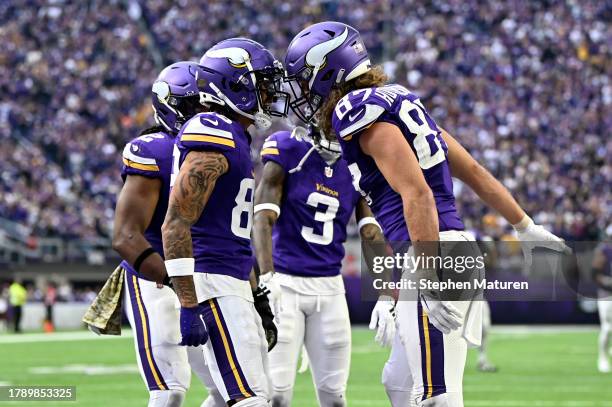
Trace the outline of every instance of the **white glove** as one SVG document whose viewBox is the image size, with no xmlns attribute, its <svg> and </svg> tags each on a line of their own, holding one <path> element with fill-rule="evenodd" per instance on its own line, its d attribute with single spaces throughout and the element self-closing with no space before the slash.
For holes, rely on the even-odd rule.
<svg viewBox="0 0 612 407">
<path fill-rule="evenodd" d="M 375 341 L 381 346 L 391 347 L 394 339 L 396 326 L 395 323 L 395 301 L 392 297 L 385 295 L 381 295 L 378 300 L 372 312 L 369 327 L 372 330 L 376 329 Z"/>
<path fill-rule="evenodd" d="M 280 284 L 276 276 L 275 272 L 271 271 L 260 275 L 259 282 L 258 286 L 267 294 L 270 306 L 277 320 L 280 312 L 280 307 L 282 291 Z"/>
<path fill-rule="evenodd" d="M 420 296 L 420 300 L 425 312 L 426 312 L 429 320 L 437 329 L 445 334 L 449 334 L 452 331 L 457 329 L 462 325 L 463 315 L 450 301 L 441 301 L 432 297 L 421 293 Z"/>
<path fill-rule="evenodd" d="M 543 227 L 534 223 L 533 220 L 526 215 L 521 222 L 513 226 L 517 233 L 518 238 L 521 242 L 521 246 L 524 256 L 526 269 L 529 269 L 533 260 L 532 253 L 534 248 L 541 247 L 564 253 L 571 253 L 571 250 L 565 245 L 563 240 L 548 231 Z"/>
</svg>

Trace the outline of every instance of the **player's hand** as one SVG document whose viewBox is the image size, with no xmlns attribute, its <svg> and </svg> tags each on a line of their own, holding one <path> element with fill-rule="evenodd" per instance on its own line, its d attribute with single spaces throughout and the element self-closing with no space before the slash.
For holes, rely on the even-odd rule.
<svg viewBox="0 0 612 407">
<path fill-rule="evenodd" d="M 274 315 L 270 307 L 268 296 L 267 292 L 262 287 L 258 287 L 253 293 L 254 301 L 254 306 L 261 318 L 266 337 L 268 344 L 268 351 L 271 351 L 277 343 L 278 335 L 278 330 L 273 321 L 274 319 Z"/>
<path fill-rule="evenodd" d="M 526 270 L 529 269 L 532 263 L 533 259 L 532 253 L 535 248 L 541 247 L 564 253 L 571 253 L 571 249 L 566 246 L 563 240 L 550 232 L 543 227 L 534 223 L 532 219 L 526 216 L 519 224 L 513 226 L 517 233 L 518 238 L 521 242 L 521 246 L 524 256 Z"/>
<path fill-rule="evenodd" d="M 182 339 L 179 345 L 184 346 L 195 346 L 204 345 L 208 339 L 208 333 L 204 321 L 204 308 L 201 304 L 194 307 L 181 307 L 180 312 L 180 328 Z"/>
<path fill-rule="evenodd" d="M 392 297 L 385 295 L 381 295 L 378 300 L 372 312 L 371 320 L 368 328 L 372 330 L 376 329 L 375 340 L 379 345 L 389 347 L 392 345 L 395 334 L 396 325 L 395 324 L 395 301 Z"/>
<path fill-rule="evenodd" d="M 424 310 L 427 314 L 429 320 L 437 329 L 445 334 L 448 334 L 452 331 L 457 329 L 462 325 L 463 315 L 450 301 L 441 301 L 437 299 L 432 295 L 420 293 L 420 300 Z"/>
<path fill-rule="evenodd" d="M 281 301 L 282 289 L 279 282 L 275 272 L 271 271 L 260 275 L 258 287 L 266 293 L 269 302 L 271 307 L 274 314 L 278 319 L 280 311 L 280 305 Z"/>
</svg>

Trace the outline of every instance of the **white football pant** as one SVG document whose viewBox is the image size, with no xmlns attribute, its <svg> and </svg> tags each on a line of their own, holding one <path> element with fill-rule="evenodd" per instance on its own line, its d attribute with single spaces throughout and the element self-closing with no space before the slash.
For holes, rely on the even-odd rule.
<svg viewBox="0 0 612 407">
<path fill-rule="evenodd" d="M 134 341 L 140 374 L 150 393 L 149 407 L 177 407 L 181 405 L 185 394 L 190 385 L 191 373 L 186 348 L 178 345 L 181 339 L 179 321 L 179 311 L 176 306 L 177 297 L 174 291 L 169 287 L 157 288 L 156 283 L 138 277 L 130 271 L 126 271 L 124 287 L 125 293 L 125 310 L 134 334 Z"/>
<path fill-rule="evenodd" d="M 385 366 L 383 377 L 387 390 L 398 399 L 392 407 L 408 406 L 463 407 L 462 381 L 468 346 L 479 346 L 482 332 L 483 300 L 467 301 L 453 301 L 453 305 L 465 316 L 463 326 L 447 335 L 438 330 L 431 324 L 418 299 L 416 290 L 401 290 L 400 299 L 396 305 L 399 339 L 395 341 L 390 359 Z M 452 231 L 440 233 L 440 241 L 456 242 L 475 241 L 469 232 Z M 412 387 L 410 393 L 410 404 L 401 401 L 401 395 L 397 393 L 402 386 L 408 386 L 411 381 Z M 402 381 L 394 378 L 407 376 L 406 367 L 408 368 L 411 380 Z M 474 256 L 480 255 L 475 251 Z M 402 348 L 397 349 L 400 343 Z M 404 389 L 405 394 L 409 391 Z"/>
<path fill-rule="evenodd" d="M 273 391 L 272 407 L 287 407 L 291 404 L 299 354 L 303 344 L 307 350 L 314 383 L 316 388 L 319 405 L 323 407 L 342 407 L 346 405 L 346 386 L 349 374 L 351 346 L 351 330 L 345 294 L 321 295 L 305 295 L 283 286 L 281 299 L 280 312 L 277 319 L 278 323 L 278 344 L 269 354 L 270 364 L 270 373 Z"/>
</svg>

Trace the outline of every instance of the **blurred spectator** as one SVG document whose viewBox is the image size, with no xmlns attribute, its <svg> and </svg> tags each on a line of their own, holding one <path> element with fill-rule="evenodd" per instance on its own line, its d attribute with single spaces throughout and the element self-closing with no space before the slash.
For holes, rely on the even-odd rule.
<svg viewBox="0 0 612 407">
<path fill-rule="evenodd" d="M 0 284 L 0 332 L 3 332 L 7 330 L 8 313 L 9 309 L 8 292 L 8 287 L 3 284 Z"/>
<path fill-rule="evenodd" d="M 375 63 L 380 61 L 391 76 L 417 93 L 437 121 L 460 139 L 473 155 L 503 181 L 535 220 L 567 239 L 593 239 L 611 223 L 612 183 L 611 146 L 612 65 L 610 61 L 612 32 L 610 3 L 595 0 L 522 2 L 487 0 L 369 0 L 364 2 L 320 0 L 259 2 L 255 1 L 131 0 L 72 2 L 64 0 L 28 0 L 23 3 L 0 2 L 0 38 L 5 47 L 0 55 L 0 90 L 4 96 L 0 108 L 0 216 L 26 226 L 34 236 L 59 236 L 67 239 L 109 237 L 116 195 L 122 183 L 119 178 L 120 154 L 123 144 L 151 123 L 149 101 L 150 84 L 163 64 L 184 59 L 198 59 L 209 46 L 226 37 L 247 36 L 265 44 L 281 59 L 291 37 L 308 24 L 327 19 L 341 20 L 359 29 Z M 482 227 L 489 212 L 469 190 L 458 187 L 458 203 L 469 229 Z M 508 232 L 508 224 L 499 226 L 500 234 Z M 262 140 L 254 141 L 255 150 Z"/>
<path fill-rule="evenodd" d="M 44 302 L 46 310 L 46 314 L 43 328 L 45 332 L 53 332 L 54 330 L 53 309 L 57 299 L 57 291 L 55 283 L 49 282 L 47 285 L 44 298 Z"/>
<path fill-rule="evenodd" d="M 27 300 L 27 292 L 26 288 L 22 284 L 21 279 L 17 277 L 9 287 L 10 302 L 12 310 L 13 329 L 15 333 L 21 333 L 21 323 L 23 307 Z"/>
</svg>

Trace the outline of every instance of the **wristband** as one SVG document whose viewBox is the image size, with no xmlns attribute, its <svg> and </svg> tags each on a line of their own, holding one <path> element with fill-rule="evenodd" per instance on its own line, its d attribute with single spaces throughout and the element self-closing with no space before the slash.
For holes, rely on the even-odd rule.
<svg viewBox="0 0 612 407">
<path fill-rule="evenodd" d="M 139 272 L 140 267 L 146 258 L 151 255 L 157 252 L 151 247 L 146 248 L 148 249 L 143 250 L 143 251 L 137 258 L 134 262 L 133 267 L 136 272 Z"/>
<path fill-rule="evenodd" d="M 263 210 L 270 210 L 276 213 L 277 217 L 280 216 L 280 207 L 277 205 L 273 203 L 262 203 L 254 206 L 254 213 L 256 213 Z"/>
<path fill-rule="evenodd" d="M 358 223 L 358 230 L 361 230 L 361 228 L 368 224 L 372 224 L 378 226 L 382 231 L 382 229 L 379 224 L 374 217 L 365 217 L 361 219 L 360 219 Z"/>
<path fill-rule="evenodd" d="M 512 225 L 515 230 L 520 232 L 524 231 L 527 227 L 533 224 L 533 220 L 527 215 L 525 215 L 521 221 L 519 223 Z"/>
<path fill-rule="evenodd" d="M 166 260 L 165 265 L 168 277 L 172 277 L 191 276 L 194 274 L 194 270 L 195 262 L 194 258 L 177 258 L 179 259 Z"/>
</svg>

